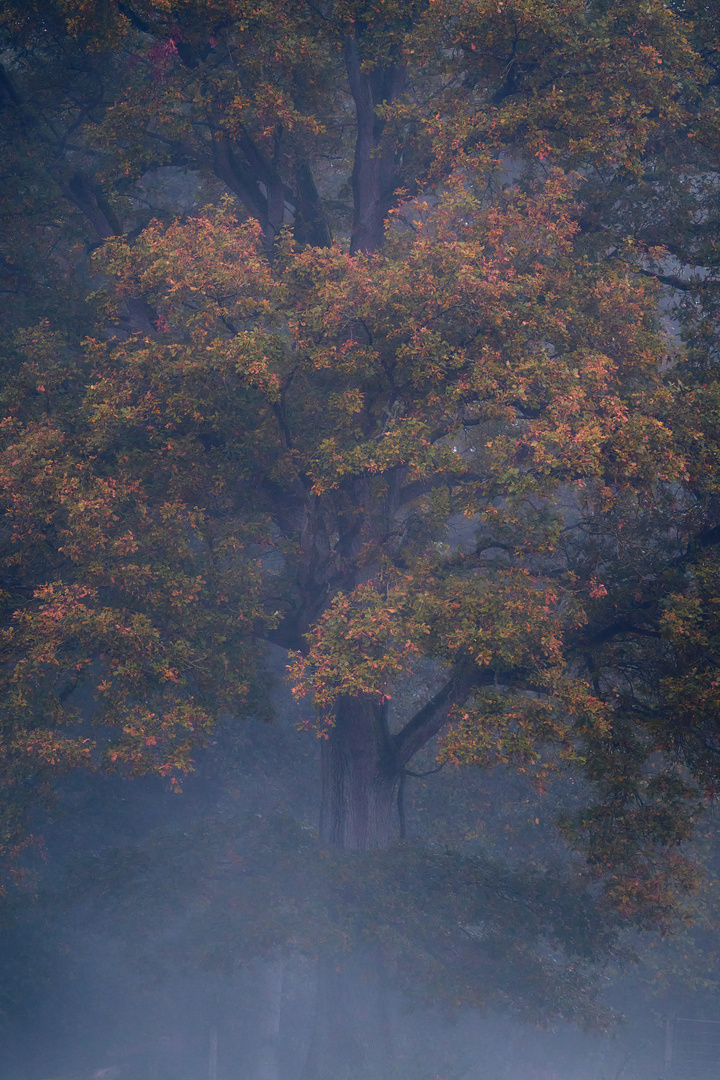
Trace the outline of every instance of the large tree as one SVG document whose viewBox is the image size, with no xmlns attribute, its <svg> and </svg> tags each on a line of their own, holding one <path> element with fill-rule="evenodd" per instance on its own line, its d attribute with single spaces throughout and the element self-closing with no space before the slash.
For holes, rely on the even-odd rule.
<svg viewBox="0 0 720 1080">
<path fill-rule="evenodd" d="M 448 759 L 480 765 L 512 760 L 527 770 L 561 761 L 587 772 L 599 798 L 565 827 L 586 852 L 615 909 L 643 925 L 665 925 L 689 872 L 678 851 L 698 802 L 682 759 L 707 781 L 715 769 L 715 719 L 706 706 L 716 535 L 714 429 L 696 417 L 717 394 L 708 345 L 687 380 L 658 323 L 658 284 L 687 288 L 682 266 L 703 262 L 704 314 L 716 263 L 688 199 L 702 195 L 704 215 L 714 213 L 715 52 L 700 49 L 705 14 L 658 3 L 303 3 L 41 3 L 2 6 L 5 53 L 1 79 L 8 249 L 2 474 L 7 524 L 4 531 L 3 725 L 8 849 L 20 843 L 20 811 L 34 782 L 79 763 L 181 776 L 196 742 L 221 710 L 260 709 L 263 641 L 290 651 L 294 682 L 322 748 L 321 840 L 341 849 L 385 848 L 398 831 L 396 806 L 413 758 L 438 737 Z M 101 738 L 80 722 L 76 691 L 92 687 Z M 711 332 L 695 306 L 685 322 L 698 350 Z M 695 648 L 692 681 L 672 669 Z M 670 274 L 659 244 L 666 244 L 681 267 Z"/>
</svg>

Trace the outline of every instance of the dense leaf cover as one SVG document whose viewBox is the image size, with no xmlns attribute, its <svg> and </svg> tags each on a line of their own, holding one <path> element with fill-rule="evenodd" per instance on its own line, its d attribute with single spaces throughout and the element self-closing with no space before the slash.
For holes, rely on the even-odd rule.
<svg viewBox="0 0 720 1080">
<path fill-rule="evenodd" d="M 293 686 L 308 701 L 308 723 L 332 752 L 368 757 L 393 797 L 413 756 L 438 735 L 445 760 L 481 766 L 507 762 L 539 775 L 564 765 L 586 773 L 591 802 L 563 823 L 619 917 L 664 928 L 692 874 L 679 849 L 717 772 L 717 266 L 717 5 L 523 0 L 402 2 L 26 2 L 1 7 L 6 316 L 2 334 L 2 826 L 1 845 L 11 864 L 26 839 L 25 814 L 44 784 L 71 767 L 153 771 L 178 783 L 197 744 L 221 712 L 261 712 L 263 641 L 291 650 Z M 334 822 L 325 835 L 346 847 L 384 846 L 388 827 Z M 681 296 L 679 352 L 658 315 L 663 288 Z"/>
</svg>

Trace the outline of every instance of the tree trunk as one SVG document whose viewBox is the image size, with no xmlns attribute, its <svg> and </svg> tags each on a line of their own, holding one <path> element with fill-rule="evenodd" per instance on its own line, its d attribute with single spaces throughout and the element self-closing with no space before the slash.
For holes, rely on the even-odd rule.
<svg viewBox="0 0 720 1080">
<path fill-rule="evenodd" d="M 396 801 L 403 769 L 387 726 L 387 708 L 366 696 L 341 698 L 337 708 L 336 719 L 322 748 L 322 793 L 320 835 L 322 842 L 342 850 L 368 850 L 388 846 L 395 834 Z"/>
<path fill-rule="evenodd" d="M 322 747 L 322 797 L 320 834 L 323 842 L 337 849 L 366 851 L 388 846 L 397 834 L 396 803 L 403 767 L 387 725 L 387 708 L 364 696 L 342 698 L 338 705 L 335 723 Z M 384 963 L 380 947 L 371 943 L 361 948 L 355 946 L 340 956 L 324 955 L 318 960 L 316 1009 L 308 1054 L 301 1080 L 368 1080 L 385 1075 L 390 1068 L 391 1044 Z"/>
<path fill-rule="evenodd" d="M 345 40 L 344 55 L 349 84 L 356 105 L 356 140 L 353 169 L 351 178 L 354 208 L 350 253 L 379 251 L 384 244 L 386 219 L 389 211 L 394 204 L 400 180 L 399 166 L 400 154 L 396 141 L 385 134 L 385 121 L 377 110 L 379 105 L 390 105 L 403 93 L 406 83 L 406 69 L 402 63 L 390 63 L 385 66 L 375 67 L 369 72 L 364 70 L 358 37 L 354 34 Z"/>
</svg>

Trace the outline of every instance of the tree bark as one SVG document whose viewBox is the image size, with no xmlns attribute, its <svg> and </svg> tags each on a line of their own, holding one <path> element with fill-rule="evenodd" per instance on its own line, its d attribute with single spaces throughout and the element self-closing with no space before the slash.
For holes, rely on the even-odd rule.
<svg viewBox="0 0 720 1080">
<path fill-rule="evenodd" d="M 345 40 L 344 56 L 350 88 L 355 102 L 357 131 L 352 178 L 354 210 L 350 253 L 378 251 L 383 245 L 385 224 L 388 212 L 393 205 L 400 182 L 399 170 L 400 156 L 395 140 L 385 134 L 385 121 L 377 112 L 377 106 L 391 104 L 403 93 L 406 83 L 406 68 L 400 63 L 393 63 L 366 73 L 363 68 L 358 37 L 354 35 Z"/>
<path fill-rule="evenodd" d="M 492 680 L 493 672 L 479 673 L 472 661 L 462 660 L 454 668 L 445 684 L 405 725 L 397 734 L 391 735 L 387 720 L 387 705 L 379 703 L 367 695 L 342 697 L 338 702 L 334 724 L 327 733 L 322 748 L 322 794 L 320 824 L 320 840 L 336 849 L 363 851 L 387 847 L 397 834 L 397 800 L 406 765 L 419 750 L 441 730 L 453 708 L 467 699 L 473 688 Z"/>
<path fill-rule="evenodd" d="M 466 699 L 477 681 L 479 674 L 472 660 L 459 660 L 443 687 L 393 736 L 388 728 L 387 706 L 366 695 L 340 698 L 333 724 L 322 747 L 322 792 L 320 838 L 326 844 L 340 850 L 368 851 L 387 847 L 399 833 L 398 794 L 408 761 L 441 729 L 453 707 Z M 360 945 L 356 943 L 340 956 L 324 955 L 318 960 L 316 1010 L 307 1058 L 301 1080 L 371 1080 L 392 1070 L 392 1043 L 388 1010 L 387 977 L 380 943 Z"/>
<path fill-rule="evenodd" d="M 403 768 L 387 725 L 387 708 L 366 696 L 340 698 L 335 722 L 322 746 L 322 793 L 320 833 L 322 842 L 342 850 L 369 850 L 388 846 L 395 833 L 395 817 L 397 796 Z"/>
<path fill-rule="evenodd" d="M 387 847 L 398 833 L 397 798 L 407 761 L 442 727 L 453 705 L 467 697 L 476 674 L 473 664 L 463 664 L 453 671 L 447 684 L 393 737 L 387 723 L 387 707 L 367 696 L 345 697 L 338 702 L 335 721 L 322 748 L 322 770 L 321 841 L 337 849 L 363 851 Z M 380 944 L 353 947 L 342 956 L 323 955 L 318 962 L 316 1010 L 307 1058 L 301 1080 L 370 1080 L 391 1072 L 393 1051 L 385 966 Z"/>
<path fill-rule="evenodd" d="M 362 851 L 387 847 L 396 834 L 396 803 L 403 767 L 387 725 L 387 707 L 366 696 L 340 698 L 334 724 L 322 746 L 322 792 L 320 840 L 336 849 Z M 316 1009 L 308 1052 L 301 1080 L 365 1080 L 384 1075 L 390 1067 L 391 1045 L 387 1000 L 385 967 L 379 946 L 371 944 L 361 948 L 356 944 L 340 956 L 323 954 L 318 961 Z"/>
</svg>

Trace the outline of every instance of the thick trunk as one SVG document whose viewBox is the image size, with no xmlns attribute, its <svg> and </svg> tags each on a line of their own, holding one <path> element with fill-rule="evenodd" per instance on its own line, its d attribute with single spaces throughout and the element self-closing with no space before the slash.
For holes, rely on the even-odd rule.
<svg viewBox="0 0 720 1080">
<path fill-rule="evenodd" d="M 480 677 L 472 661 L 461 661 L 452 671 L 448 680 L 396 735 L 391 735 L 387 721 L 387 708 L 365 695 L 341 698 L 337 706 L 335 720 L 322 747 L 322 792 L 320 834 L 321 841 L 340 850 L 368 850 L 387 847 L 397 834 L 399 823 L 396 810 L 399 790 L 407 762 L 441 730 L 453 708 L 465 701 L 472 688 L 492 679 L 491 671 Z"/>
<path fill-rule="evenodd" d="M 322 796 L 320 834 L 322 842 L 343 850 L 367 850 L 388 846 L 396 832 L 396 801 L 403 769 L 387 727 L 386 708 L 365 696 L 342 698 L 338 705 L 335 723 L 322 747 Z"/>
<path fill-rule="evenodd" d="M 338 850 L 366 850 L 387 847 L 397 834 L 396 801 L 403 768 L 387 726 L 387 709 L 365 696 L 343 698 L 339 701 L 334 725 L 322 747 L 322 779 L 321 840 Z M 386 1074 L 391 1067 L 391 1045 L 384 965 L 379 945 L 356 946 L 338 956 L 324 955 L 318 961 L 316 1010 L 306 1063 L 300 1080 L 369 1080 Z"/>
<path fill-rule="evenodd" d="M 445 685 L 394 737 L 389 732 L 386 708 L 366 696 L 340 698 L 334 723 L 322 748 L 322 774 L 321 841 L 337 849 L 363 851 L 387 847 L 398 833 L 397 796 L 407 761 L 439 731 L 454 705 L 465 700 L 475 677 L 474 665 L 459 664 Z M 380 943 L 356 944 L 339 956 L 325 955 L 319 959 L 316 1012 L 302 1080 L 371 1080 L 392 1073 L 392 1048 L 385 967 Z"/>
</svg>

